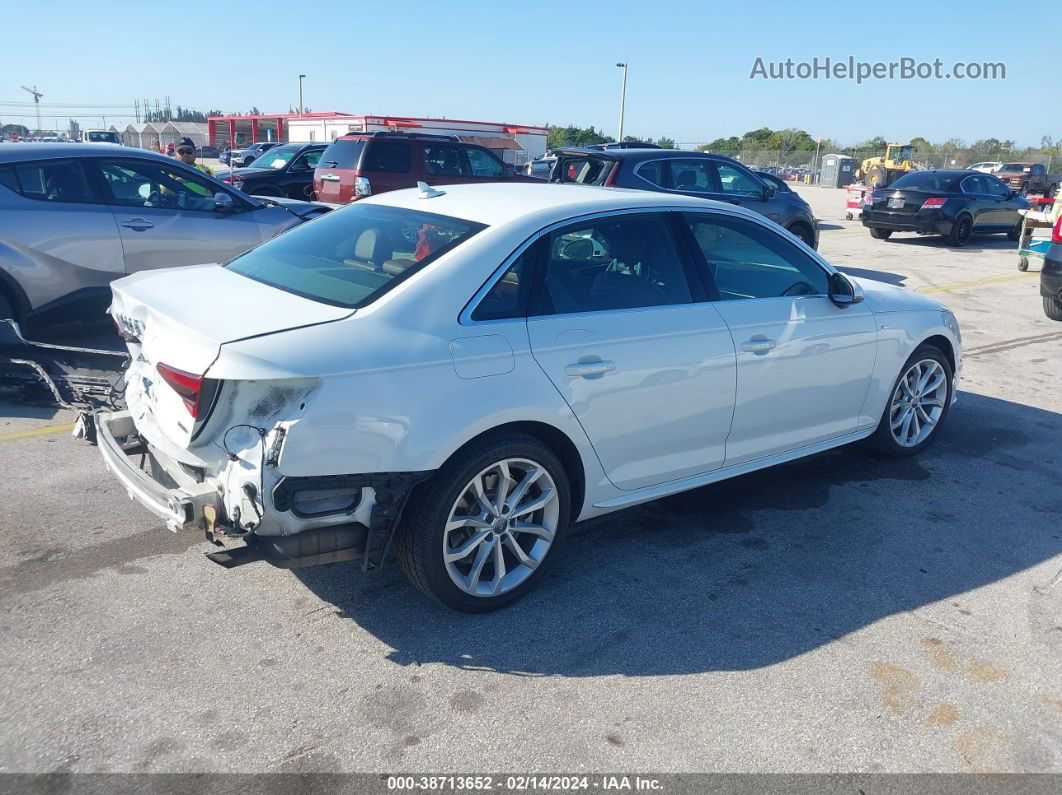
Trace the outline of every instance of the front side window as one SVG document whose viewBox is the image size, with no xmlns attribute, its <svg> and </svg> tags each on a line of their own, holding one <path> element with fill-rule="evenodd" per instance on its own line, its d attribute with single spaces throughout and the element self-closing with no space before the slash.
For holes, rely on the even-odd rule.
<svg viewBox="0 0 1062 795">
<path fill-rule="evenodd" d="M 485 226 L 468 221 L 429 213 L 363 203 L 356 203 L 291 230 L 234 259 L 226 266 L 232 271 L 283 290 L 331 305 L 353 308 L 367 305 L 399 282 L 463 243 Z"/>
<path fill-rule="evenodd" d="M 988 193 L 994 196 L 1006 197 L 1010 195 L 1010 189 L 1000 180 L 993 176 L 986 175 L 982 179 Z"/>
<path fill-rule="evenodd" d="M 433 144 L 425 144 L 424 151 L 424 160 L 425 172 L 430 175 L 441 176 L 468 176 L 461 155 L 460 149 L 456 146 L 448 144 Z"/>
<path fill-rule="evenodd" d="M 670 185 L 675 190 L 703 192 L 711 192 L 715 191 L 709 170 L 709 161 L 702 159 L 676 159 L 668 161 L 670 173 Z"/>
<path fill-rule="evenodd" d="M 485 150 L 474 147 L 470 147 L 466 151 L 472 174 L 473 177 L 490 178 L 499 178 L 503 176 L 503 169 L 502 165 L 498 160 Z"/>
<path fill-rule="evenodd" d="M 755 177 L 742 170 L 724 163 L 712 163 L 717 170 L 720 187 L 722 193 L 746 196 L 759 197 L 763 195 L 763 186 Z"/>
<path fill-rule="evenodd" d="M 981 176 L 970 175 L 961 181 L 960 187 L 963 193 L 970 194 L 982 194 L 986 192 Z"/>
<path fill-rule="evenodd" d="M 68 203 L 87 203 L 93 201 L 85 175 L 80 163 L 74 160 L 50 160 L 36 163 L 28 163 L 14 166 L 14 172 L 21 194 L 28 198 L 39 200 Z"/>
<path fill-rule="evenodd" d="M 736 300 L 790 296 L 824 295 L 828 294 L 828 276 L 825 270 L 789 241 L 751 221 L 726 216 L 689 213 L 684 216 L 718 289 L 720 300 Z"/>
<path fill-rule="evenodd" d="M 294 162 L 292 168 L 293 170 L 304 169 L 314 169 L 321 159 L 324 150 L 318 149 L 306 152 L 299 156 Z"/>
<path fill-rule="evenodd" d="M 368 152 L 365 157 L 364 170 L 374 172 L 408 173 L 410 169 L 411 159 L 411 145 L 405 141 L 374 140 L 370 143 Z"/>
<path fill-rule="evenodd" d="M 549 236 L 542 313 L 559 314 L 683 304 L 692 302 L 691 292 L 682 263 L 664 217 L 658 214 L 612 216 L 556 231 Z"/>
<path fill-rule="evenodd" d="M 100 159 L 98 163 L 109 196 L 108 203 L 133 207 L 210 211 L 215 210 L 214 194 L 218 191 L 216 186 L 181 169 L 175 169 L 163 163 Z"/>
</svg>

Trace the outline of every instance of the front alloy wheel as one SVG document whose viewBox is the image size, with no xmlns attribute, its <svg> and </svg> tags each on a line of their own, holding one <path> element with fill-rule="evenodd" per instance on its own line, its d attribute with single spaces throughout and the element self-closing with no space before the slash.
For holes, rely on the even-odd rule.
<svg viewBox="0 0 1062 795">
<path fill-rule="evenodd" d="M 887 455 L 898 457 L 908 456 L 920 451 L 930 444 L 945 421 L 952 401 L 953 375 L 950 361 L 939 348 L 931 344 L 924 344 L 917 349 L 908 360 L 895 383 L 877 429 L 868 441 L 872 447 Z"/>
</svg>

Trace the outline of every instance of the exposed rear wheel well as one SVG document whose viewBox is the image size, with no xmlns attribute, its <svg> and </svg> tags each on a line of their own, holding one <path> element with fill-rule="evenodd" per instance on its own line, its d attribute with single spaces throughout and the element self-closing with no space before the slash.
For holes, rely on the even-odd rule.
<svg viewBox="0 0 1062 795">
<path fill-rule="evenodd" d="M 922 344 L 927 344 L 938 348 L 947 358 L 953 373 L 955 370 L 956 362 L 955 357 L 955 353 L 951 342 L 945 337 L 941 335 L 935 335 L 924 340 Z"/>
</svg>

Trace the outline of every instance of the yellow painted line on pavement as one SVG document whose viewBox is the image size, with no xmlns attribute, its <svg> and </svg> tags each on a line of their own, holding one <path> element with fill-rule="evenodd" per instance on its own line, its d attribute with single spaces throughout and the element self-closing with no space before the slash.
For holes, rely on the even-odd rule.
<svg viewBox="0 0 1062 795">
<path fill-rule="evenodd" d="M 74 429 L 76 423 L 68 423 L 59 425 L 50 425 L 32 429 L 9 431 L 0 431 L 0 442 L 10 441 L 41 436 L 66 432 L 69 433 Z"/>
<path fill-rule="evenodd" d="M 1032 278 L 1039 278 L 1039 273 L 1020 272 L 1003 276 L 993 277 L 972 281 L 916 288 L 915 292 L 924 293 L 946 292 L 955 290 L 970 289 L 975 289 L 982 286 L 988 286 Z"/>
</svg>

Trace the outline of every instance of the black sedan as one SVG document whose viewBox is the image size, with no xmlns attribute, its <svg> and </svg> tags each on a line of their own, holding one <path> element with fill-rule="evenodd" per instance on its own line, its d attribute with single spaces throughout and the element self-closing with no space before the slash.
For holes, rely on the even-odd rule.
<svg viewBox="0 0 1062 795">
<path fill-rule="evenodd" d="M 244 192 L 253 195 L 307 200 L 313 198 L 313 176 L 316 165 L 328 144 L 323 143 L 290 143 L 273 147 L 261 155 L 247 167 L 234 169 L 230 172 L 218 174 L 218 177 Z"/>
<path fill-rule="evenodd" d="M 1045 258 L 1041 273 L 1040 290 L 1043 301 L 1044 312 L 1048 318 L 1057 321 L 1062 321 L 1062 217 L 1055 224 L 1052 230 L 1052 235 L 1045 254 Z"/>
<path fill-rule="evenodd" d="M 886 187 L 866 192 L 861 221 L 876 239 L 887 239 L 895 232 L 916 232 L 920 235 L 943 235 L 952 246 L 964 246 L 974 233 L 1006 233 L 1011 240 L 1018 240 L 1022 220 L 1019 210 L 1029 207 L 1028 202 L 994 176 L 970 170 L 928 170 L 907 173 Z"/>
</svg>

